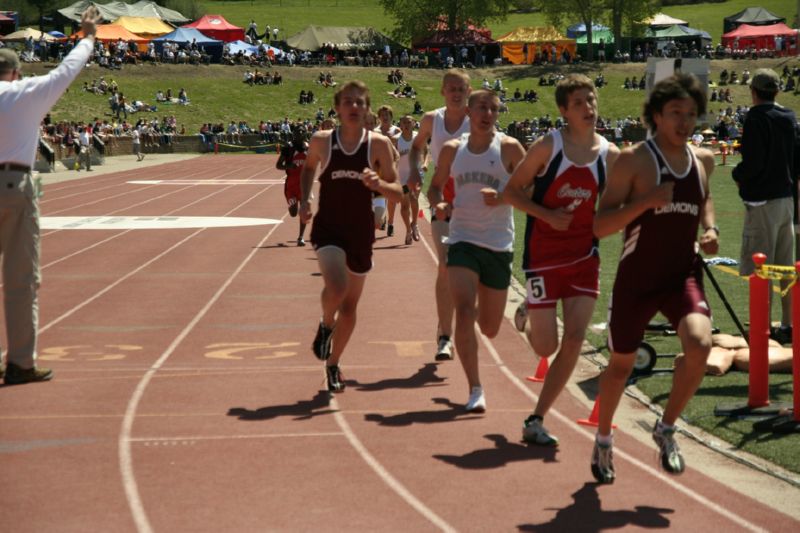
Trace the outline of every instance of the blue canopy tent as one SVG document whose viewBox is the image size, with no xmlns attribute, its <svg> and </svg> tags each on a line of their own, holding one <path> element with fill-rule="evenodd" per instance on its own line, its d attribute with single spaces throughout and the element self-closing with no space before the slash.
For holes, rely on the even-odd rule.
<svg viewBox="0 0 800 533">
<path fill-rule="evenodd" d="M 244 41 L 239 40 L 229 43 L 229 50 L 231 55 L 237 54 L 241 51 L 248 56 L 257 53 L 259 46 L 257 45 L 248 43 Z M 280 57 L 284 52 L 278 48 L 263 44 L 268 53 L 271 49 L 275 57 Z"/>
<path fill-rule="evenodd" d="M 568 27 L 566 31 L 566 36 L 569 38 L 575 39 L 587 33 L 587 29 L 585 23 L 577 23 Z M 600 24 L 592 24 L 592 32 L 610 31 L 610 28 Z"/>
<path fill-rule="evenodd" d="M 212 57 L 212 61 L 217 62 L 221 61 L 223 43 L 222 41 L 209 38 L 199 31 L 193 28 L 178 28 L 172 32 L 152 40 L 155 44 L 156 50 L 159 54 L 162 53 L 164 42 L 174 42 L 183 45 L 191 44 L 194 40 L 200 46 Z"/>
<path fill-rule="evenodd" d="M 56 38 L 61 39 L 68 37 L 63 33 L 55 30 L 51 31 L 46 33 Z"/>
</svg>

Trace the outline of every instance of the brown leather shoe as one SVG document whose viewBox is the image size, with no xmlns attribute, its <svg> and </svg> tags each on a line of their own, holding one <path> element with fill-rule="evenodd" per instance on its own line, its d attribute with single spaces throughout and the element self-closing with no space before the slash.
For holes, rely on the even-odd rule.
<svg viewBox="0 0 800 533">
<path fill-rule="evenodd" d="M 24 369 L 13 363 L 8 363 L 6 367 L 4 378 L 4 383 L 7 385 L 21 384 L 33 382 L 50 381 L 53 377 L 53 372 L 51 369 L 34 367 L 30 369 Z"/>
</svg>

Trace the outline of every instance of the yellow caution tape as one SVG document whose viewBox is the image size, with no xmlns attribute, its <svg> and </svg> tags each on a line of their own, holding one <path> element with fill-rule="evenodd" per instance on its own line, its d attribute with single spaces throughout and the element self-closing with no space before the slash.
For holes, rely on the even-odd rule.
<svg viewBox="0 0 800 533">
<path fill-rule="evenodd" d="M 791 283 L 781 291 L 781 295 L 783 298 L 787 294 L 797 281 L 798 275 L 795 268 L 790 266 L 766 265 L 756 266 L 755 273 L 759 278 L 771 280 L 786 281 L 791 281 Z"/>
</svg>

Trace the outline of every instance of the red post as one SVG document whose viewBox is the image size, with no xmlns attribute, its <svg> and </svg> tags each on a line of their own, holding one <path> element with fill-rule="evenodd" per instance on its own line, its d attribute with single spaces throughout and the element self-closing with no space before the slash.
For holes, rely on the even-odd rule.
<svg viewBox="0 0 800 533">
<path fill-rule="evenodd" d="M 800 284 L 797 279 L 792 289 L 792 338 L 793 360 L 793 420 L 800 423 Z M 800 261 L 795 264 L 796 274 L 800 279 Z"/>
<path fill-rule="evenodd" d="M 749 278 L 750 292 L 750 300 L 749 363 L 749 390 L 748 407 L 753 408 L 769 405 L 768 384 L 769 386 L 768 359 L 769 318 L 770 313 L 769 300 L 769 293 L 770 283 L 768 279 L 764 279 L 753 273 Z M 765 254 L 758 253 L 753 255 L 753 260 L 757 268 L 765 264 L 766 258 Z"/>
</svg>

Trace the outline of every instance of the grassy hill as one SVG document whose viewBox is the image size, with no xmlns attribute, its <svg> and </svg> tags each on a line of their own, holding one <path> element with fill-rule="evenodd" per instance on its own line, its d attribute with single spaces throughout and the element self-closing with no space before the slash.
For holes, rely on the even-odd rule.
<svg viewBox="0 0 800 533">
<path fill-rule="evenodd" d="M 393 23 L 392 18 L 384 13 L 377 0 L 272 0 L 268 2 L 263 0 L 200 0 L 200 4 L 207 13 L 222 14 L 232 23 L 245 27 L 254 18 L 262 32 L 267 24 L 273 27 L 278 26 L 281 31 L 280 38 L 291 36 L 311 24 L 337 26 L 369 25 L 384 31 L 390 30 Z M 722 32 L 723 18 L 760 3 L 751 0 L 729 0 L 722 2 L 706 3 L 663 7 L 662 12 L 689 21 L 691 26 L 709 32 L 714 42 L 718 42 Z M 547 23 L 541 13 L 512 13 L 506 19 L 487 24 L 495 37 L 521 26 L 540 26 Z M 777 15 L 785 18 L 790 26 L 793 21 L 797 6 L 794 0 L 771 0 L 761 4 Z M 579 22 L 576 17 L 568 23 Z"/>
<path fill-rule="evenodd" d="M 325 89 L 314 82 L 320 70 L 306 67 L 279 67 L 285 83 L 279 86 L 249 86 L 241 82 L 245 67 L 168 65 L 147 65 L 127 66 L 122 71 L 110 71 L 93 66 L 86 68 L 52 112 L 56 120 L 86 120 L 109 113 L 107 98 L 81 91 L 82 84 L 103 76 L 115 79 L 129 102 L 135 99 L 153 103 L 156 91 L 172 88 L 174 94 L 182 87 L 186 88 L 192 102 L 191 106 L 161 105 L 155 115 L 172 114 L 191 132 L 197 131 L 203 122 L 226 122 L 232 120 L 246 120 L 251 124 L 264 120 L 312 118 L 319 106 L 327 110 L 332 104 L 333 89 Z M 513 120 L 557 114 L 552 87 L 538 87 L 538 78 L 553 71 L 564 72 L 579 71 L 593 77 L 602 70 L 609 84 L 600 90 L 601 116 L 613 118 L 629 116 L 639 116 L 644 96 L 641 91 L 626 91 L 622 89 L 623 79 L 632 76 L 641 77 L 646 66 L 640 63 L 596 65 L 587 63 L 565 68 L 523 66 L 495 68 L 469 71 L 475 87 L 479 87 L 484 76 L 491 81 L 499 77 L 510 91 L 534 88 L 540 95 L 539 103 L 509 103 L 509 113 L 501 114 L 500 123 L 504 126 Z M 394 87 L 386 81 L 388 68 L 339 67 L 331 69 L 336 80 L 362 79 L 371 89 L 374 109 L 386 103 L 394 108 L 396 117 L 412 111 L 413 100 L 392 98 L 388 93 Z M 419 93 L 418 99 L 426 111 L 442 105 L 439 93 L 442 71 L 434 69 L 406 69 L 406 79 Z M 716 79 L 723 68 L 740 72 L 746 67 L 752 71 L 761 66 L 769 66 L 781 70 L 784 64 L 797 65 L 798 59 L 750 61 L 713 61 L 711 67 L 712 79 Z M 749 104 L 749 91 L 745 86 L 730 86 L 735 104 Z M 314 91 L 316 99 L 315 105 L 301 105 L 296 102 L 301 89 Z M 779 100 L 787 106 L 800 110 L 800 97 L 784 93 Z M 25 70 L 30 73 L 45 73 L 50 66 L 30 65 Z M 711 103 L 710 110 L 717 111 L 721 106 Z M 144 113 L 139 116 L 149 117 L 154 113 Z"/>
</svg>

